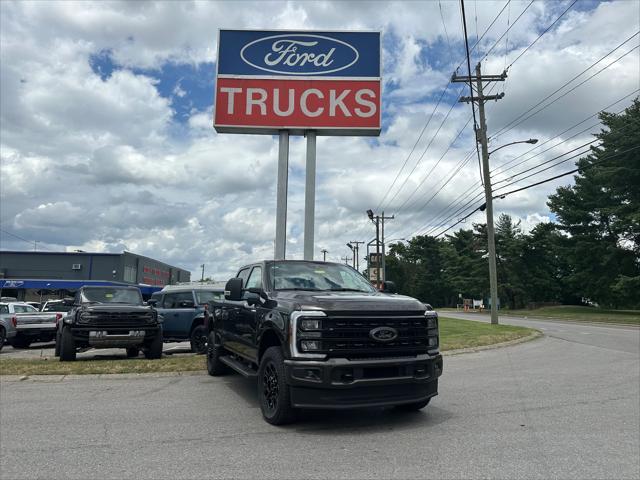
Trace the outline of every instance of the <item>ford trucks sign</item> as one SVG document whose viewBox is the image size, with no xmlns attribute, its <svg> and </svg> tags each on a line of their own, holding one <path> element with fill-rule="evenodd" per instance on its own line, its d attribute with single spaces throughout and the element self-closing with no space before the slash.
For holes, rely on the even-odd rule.
<svg viewBox="0 0 640 480">
<path fill-rule="evenodd" d="M 279 130 L 288 130 L 293 134 L 303 134 L 305 130 L 314 130 L 323 135 L 380 135 L 380 32 L 300 32 L 229 30 L 221 30 L 219 34 L 218 53 L 218 72 L 216 82 L 214 126 L 220 133 L 250 133 L 277 134 Z"/>
</svg>

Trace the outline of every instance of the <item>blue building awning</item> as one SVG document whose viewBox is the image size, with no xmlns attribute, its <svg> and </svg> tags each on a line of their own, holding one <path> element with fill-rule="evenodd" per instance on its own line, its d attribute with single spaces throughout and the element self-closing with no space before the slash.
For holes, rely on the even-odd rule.
<svg viewBox="0 0 640 480">
<path fill-rule="evenodd" d="M 161 290 L 162 287 L 151 286 L 147 285 L 139 285 L 117 282 L 90 280 L 64 280 L 54 279 L 50 280 L 42 279 L 4 279 L 0 281 L 0 289 L 25 289 L 48 290 L 76 290 L 86 285 L 89 286 L 135 286 L 139 288 L 144 295 L 149 294 Z"/>
</svg>

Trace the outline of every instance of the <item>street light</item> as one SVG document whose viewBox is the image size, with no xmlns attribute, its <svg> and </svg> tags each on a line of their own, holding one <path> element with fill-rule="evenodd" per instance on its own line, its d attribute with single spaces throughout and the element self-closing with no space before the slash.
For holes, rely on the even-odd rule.
<svg viewBox="0 0 640 480">
<path fill-rule="evenodd" d="M 498 315 L 497 306 L 498 298 L 496 257 L 495 246 L 495 238 L 493 212 L 493 197 L 489 167 L 489 156 L 499 150 L 508 146 L 521 143 L 535 144 L 539 140 L 533 139 L 512 142 L 498 147 L 490 152 L 486 151 L 486 143 L 483 144 L 483 153 L 486 152 L 486 155 L 483 154 L 483 161 L 484 169 L 483 174 L 485 182 L 485 204 L 478 210 L 486 210 L 489 264 L 490 282 L 491 310 L 491 324 L 498 324 Z"/>
<path fill-rule="evenodd" d="M 516 144 L 520 144 L 524 143 L 529 144 L 536 144 L 538 141 L 538 139 L 533 139 L 532 137 L 532 139 L 521 141 L 517 141 L 506 144 L 499 147 L 489 152 L 488 153 L 489 156 L 499 150 L 508 146 Z"/>
</svg>

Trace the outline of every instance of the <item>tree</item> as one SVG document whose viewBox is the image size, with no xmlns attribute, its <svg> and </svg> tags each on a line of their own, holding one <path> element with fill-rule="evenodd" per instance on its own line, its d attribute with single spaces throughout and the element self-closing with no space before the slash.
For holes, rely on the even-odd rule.
<svg viewBox="0 0 640 480">
<path fill-rule="evenodd" d="M 600 118 L 606 129 L 595 136 L 602 142 L 598 147 L 592 147 L 590 154 L 578 161 L 580 172 L 575 177 L 575 185 L 558 188 L 556 194 L 550 196 L 548 205 L 558 218 L 559 227 L 569 234 L 569 246 L 566 250 L 571 267 L 567 280 L 575 293 L 612 306 L 639 304 L 640 291 L 630 296 L 633 289 L 628 286 L 638 284 L 640 275 L 640 102 L 637 97 L 630 107 L 620 114 L 601 113 Z"/>
</svg>

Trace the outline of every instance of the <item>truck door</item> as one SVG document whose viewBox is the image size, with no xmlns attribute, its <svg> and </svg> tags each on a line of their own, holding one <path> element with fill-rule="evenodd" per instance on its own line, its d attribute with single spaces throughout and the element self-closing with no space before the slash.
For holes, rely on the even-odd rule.
<svg viewBox="0 0 640 480">
<path fill-rule="evenodd" d="M 224 304 L 225 314 L 222 324 L 223 345 L 229 350 L 244 354 L 244 350 L 241 332 L 242 328 L 239 324 L 243 321 L 241 312 L 244 301 L 235 301 L 225 300 Z M 243 279 L 243 288 L 246 288 L 246 284 L 251 268 L 247 267 L 240 270 L 236 277 Z"/>
<path fill-rule="evenodd" d="M 241 304 L 237 326 L 239 337 L 243 344 L 243 348 L 245 355 L 252 359 L 257 359 L 258 350 L 255 342 L 256 336 L 258 309 L 261 307 L 252 302 L 251 304 L 246 300 L 250 297 L 255 298 L 256 294 L 245 292 L 244 296 L 245 300 Z M 262 267 L 256 265 L 251 271 L 246 283 L 246 289 L 253 288 L 262 288 Z"/>
</svg>

